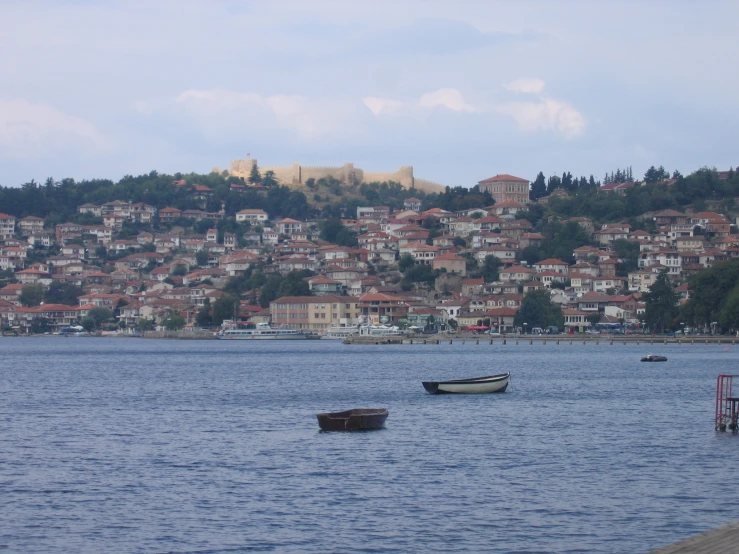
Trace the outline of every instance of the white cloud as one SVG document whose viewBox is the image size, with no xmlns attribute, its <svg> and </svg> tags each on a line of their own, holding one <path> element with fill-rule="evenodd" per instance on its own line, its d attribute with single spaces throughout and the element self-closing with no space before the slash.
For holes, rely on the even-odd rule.
<svg viewBox="0 0 739 554">
<path fill-rule="evenodd" d="M 475 107 L 465 102 L 463 95 L 459 90 L 451 88 L 443 88 L 432 92 L 424 93 L 417 101 L 405 102 L 391 99 L 374 97 L 366 97 L 361 100 L 365 105 L 375 116 L 384 115 L 402 115 L 406 113 L 418 113 L 422 110 L 426 111 L 440 107 L 459 112 L 474 112 L 478 111 Z"/>
<path fill-rule="evenodd" d="M 526 131 L 548 130 L 552 129 L 561 133 L 567 138 L 572 138 L 583 133 L 585 126 L 584 117 L 573 107 L 565 102 L 542 96 L 539 101 L 521 102 L 513 102 L 496 105 L 495 110 L 500 113 L 513 117 L 517 122 L 521 130 Z"/>
<path fill-rule="evenodd" d="M 443 88 L 433 92 L 424 94 L 420 97 L 419 105 L 424 108 L 445 107 L 454 111 L 462 112 L 473 112 L 477 111 L 475 107 L 466 103 L 460 91 L 450 88 Z"/>
<path fill-rule="evenodd" d="M 294 131 L 302 138 L 315 138 L 340 132 L 346 124 L 346 107 L 330 99 L 317 100 L 298 95 L 281 94 L 265 96 L 252 92 L 241 92 L 224 89 L 191 89 L 183 92 L 175 99 L 176 103 L 185 107 L 191 115 L 210 125 L 216 125 L 227 122 L 231 125 L 248 126 L 252 129 L 275 124 Z"/>
<path fill-rule="evenodd" d="M 106 150 L 112 147 L 111 141 L 98 131 L 94 125 L 87 120 L 66 114 L 50 105 L 41 103 L 33 103 L 23 99 L 11 100 L 0 99 L 0 151 L 3 156 L 14 158 L 35 158 L 71 150 Z"/>
<path fill-rule="evenodd" d="M 362 99 L 362 101 L 366 107 L 370 109 L 375 116 L 383 114 L 390 114 L 388 115 L 396 114 L 403 110 L 408 105 L 400 101 L 389 99 L 374 97 L 367 97 Z"/>
<path fill-rule="evenodd" d="M 504 85 L 507 90 L 520 93 L 542 93 L 544 89 L 545 84 L 543 80 L 536 78 L 519 78 Z"/>
</svg>

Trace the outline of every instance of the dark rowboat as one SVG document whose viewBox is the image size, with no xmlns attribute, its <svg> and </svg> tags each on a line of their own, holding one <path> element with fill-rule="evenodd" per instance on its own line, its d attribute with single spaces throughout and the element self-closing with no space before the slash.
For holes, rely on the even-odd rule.
<svg viewBox="0 0 739 554">
<path fill-rule="evenodd" d="M 383 408 L 377 409 L 355 409 L 339 412 L 325 413 L 317 414 L 318 423 L 322 431 L 345 431 L 368 430 L 378 429 L 382 428 L 389 414 L 388 410 Z"/>
<path fill-rule="evenodd" d="M 643 362 L 663 362 L 667 361 L 667 358 L 663 356 L 659 356 L 651 354 L 650 354 L 640 359 Z"/>
<path fill-rule="evenodd" d="M 505 392 L 510 380 L 510 372 L 501 374 L 482 377 L 436 382 L 422 382 L 426 391 L 432 394 L 459 393 L 460 394 L 477 394 Z"/>
</svg>

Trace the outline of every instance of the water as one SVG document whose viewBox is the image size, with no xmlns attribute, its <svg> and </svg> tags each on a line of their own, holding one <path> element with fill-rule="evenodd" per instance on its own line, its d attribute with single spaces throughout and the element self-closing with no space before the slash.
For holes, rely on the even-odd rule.
<svg viewBox="0 0 739 554">
<path fill-rule="evenodd" d="M 369 552 L 642 553 L 739 518 L 739 499 L 736 495 L 739 437 L 712 431 L 716 374 L 737 372 L 738 347 L 669 345 L 530 345 L 346 346 L 333 341 L 265 342 L 65 338 L 0 339 L 0 548 L 13 552 Z M 355 407 L 388 407 L 387 429 L 362 433 L 319 433 L 314 413 Z M 512 383 L 506 394 L 473 396 L 427 395 L 420 381 L 476 376 L 512 370 Z M 638 359 L 650 351 L 670 357 L 665 364 L 642 364 Z"/>
</svg>

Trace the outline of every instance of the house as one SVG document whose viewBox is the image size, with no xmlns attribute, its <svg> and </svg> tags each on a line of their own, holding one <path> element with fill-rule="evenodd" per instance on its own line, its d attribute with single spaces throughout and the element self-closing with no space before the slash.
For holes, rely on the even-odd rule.
<svg viewBox="0 0 739 554">
<path fill-rule="evenodd" d="M 434 270 L 445 269 L 449 273 L 456 273 L 462 276 L 466 276 L 466 259 L 451 253 L 446 253 L 436 256 L 432 261 L 432 267 Z"/>
<path fill-rule="evenodd" d="M 0 240 L 10 239 L 15 233 L 15 229 L 16 217 L 7 214 L 0 213 Z"/>
<path fill-rule="evenodd" d="M 628 190 L 638 185 L 632 181 L 631 182 L 613 183 L 606 184 L 601 186 L 597 188 L 597 192 L 602 193 L 613 193 L 618 194 L 624 196 Z"/>
<path fill-rule="evenodd" d="M 33 234 L 43 233 L 44 228 L 44 219 L 33 216 L 28 216 L 21 219 L 17 222 L 19 229 L 19 235 L 26 237 Z"/>
<path fill-rule="evenodd" d="M 511 200 L 503 200 L 490 207 L 486 208 L 491 215 L 502 217 L 512 218 L 519 212 L 524 210 L 528 201 L 522 202 Z"/>
<path fill-rule="evenodd" d="M 397 296 L 380 293 L 366 293 L 358 298 L 359 312 L 366 322 L 373 324 L 384 324 L 397 325 L 400 319 L 406 319 L 408 312 L 408 305 L 404 299 Z"/>
<path fill-rule="evenodd" d="M 241 222 L 245 221 L 251 223 L 252 225 L 264 223 L 268 221 L 269 217 L 267 213 L 263 210 L 259 209 L 244 209 L 236 213 L 235 218 L 237 222 Z"/>
<path fill-rule="evenodd" d="M 416 263 L 421 263 L 427 265 L 432 265 L 433 261 L 439 254 L 439 248 L 435 246 L 430 246 L 423 243 L 412 243 L 399 248 L 399 250 L 401 257 L 406 254 L 410 254 L 414 259 Z"/>
<path fill-rule="evenodd" d="M 613 275 L 601 275 L 593 279 L 593 291 L 601 293 L 605 293 L 609 290 L 619 291 L 625 288 L 627 279 Z"/>
<path fill-rule="evenodd" d="M 536 272 L 534 269 L 525 266 L 515 265 L 505 269 L 500 269 L 499 276 L 500 280 L 506 282 L 521 282 L 530 280 Z"/>
<path fill-rule="evenodd" d="M 321 296 L 304 296 L 282 297 L 270 302 L 270 312 L 272 324 L 277 326 L 282 325 L 290 328 L 317 331 L 324 331 L 333 326 L 352 326 L 358 324 L 360 315 L 359 302 L 356 298 L 346 296 L 325 295 Z"/>
<path fill-rule="evenodd" d="M 595 312 L 603 312 L 605 308 L 610 302 L 612 298 L 611 296 L 605 294 L 594 292 L 587 292 L 577 299 L 576 303 L 579 310 L 590 313 Z"/>
<path fill-rule="evenodd" d="M 533 264 L 533 266 L 539 274 L 547 271 L 551 271 L 559 274 L 567 275 L 569 270 L 569 264 L 561 260 L 550 258 Z"/>
<path fill-rule="evenodd" d="M 485 283 L 483 278 L 467 278 L 462 280 L 461 291 L 462 296 L 469 297 L 476 297 L 481 295 L 484 291 L 484 287 Z"/>
<path fill-rule="evenodd" d="M 420 199 L 413 197 L 405 199 L 403 205 L 406 210 L 412 210 L 416 212 L 420 210 L 422 203 Z"/>
<path fill-rule="evenodd" d="M 564 308 L 562 310 L 564 317 L 564 322 L 565 328 L 569 333 L 581 332 L 581 333 L 591 326 L 588 316 L 594 312 L 590 312 L 576 309 Z"/>
<path fill-rule="evenodd" d="M 475 253 L 475 258 L 481 266 L 489 255 L 499 259 L 503 264 L 511 264 L 515 263 L 515 250 L 502 245 L 493 245 L 481 248 Z"/>
<path fill-rule="evenodd" d="M 323 275 L 316 275 L 306 279 L 309 285 L 311 292 L 315 295 L 341 295 L 344 289 L 344 286 L 341 281 L 331 279 Z"/>
<path fill-rule="evenodd" d="M 284 235 L 290 235 L 294 233 L 301 232 L 303 231 L 303 224 L 296 220 L 289 218 L 285 218 L 277 222 L 278 233 Z"/>
<path fill-rule="evenodd" d="M 525 179 L 506 174 L 498 174 L 498 175 L 479 181 L 478 184 L 480 192 L 487 192 L 491 194 L 495 200 L 496 205 L 506 201 L 512 201 L 522 204 L 527 204 L 529 201 L 529 181 Z"/>
<path fill-rule="evenodd" d="M 182 217 L 182 211 L 176 208 L 171 207 L 167 207 L 160 210 L 159 213 L 160 220 L 163 222 L 170 221 Z"/>
</svg>

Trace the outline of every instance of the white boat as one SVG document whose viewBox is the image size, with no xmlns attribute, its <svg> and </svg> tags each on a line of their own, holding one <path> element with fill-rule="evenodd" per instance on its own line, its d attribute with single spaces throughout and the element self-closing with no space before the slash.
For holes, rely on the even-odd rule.
<svg viewBox="0 0 739 554">
<path fill-rule="evenodd" d="M 350 336 L 358 335 L 360 332 L 360 327 L 350 327 L 332 326 L 320 337 L 321 339 L 334 340 L 342 340 Z"/>
<path fill-rule="evenodd" d="M 220 330 L 217 335 L 217 339 L 226 340 L 303 340 L 309 338 L 303 332 L 293 329 L 281 328 L 274 328 L 266 323 L 250 324 L 224 321 Z"/>
<path fill-rule="evenodd" d="M 364 325 L 359 328 L 359 334 L 363 336 L 374 336 L 378 337 L 399 336 L 405 336 L 407 333 L 396 326 L 376 325 Z"/>
<path fill-rule="evenodd" d="M 507 373 L 475 378 L 436 382 L 424 382 L 422 383 L 427 392 L 434 394 L 454 393 L 467 394 L 500 393 L 505 392 L 510 380 L 510 372 Z"/>
</svg>

